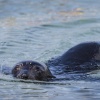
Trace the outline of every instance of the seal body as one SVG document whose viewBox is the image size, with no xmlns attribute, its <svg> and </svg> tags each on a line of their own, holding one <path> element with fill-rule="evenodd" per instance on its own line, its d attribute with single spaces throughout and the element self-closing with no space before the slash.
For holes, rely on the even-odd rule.
<svg viewBox="0 0 100 100">
<path fill-rule="evenodd" d="M 24 62 L 20 62 L 16 64 L 12 70 L 12 73 L 14 77 L 21 79 L 25 79 L 38 80 L 47 80 L 51 78 L 53 78 L 53 76 L 46 65 L 43 65 L 37 62 L 33 61 L 22 61 Z"/>
<path fill-rule="evenodd" d="M 84 42 L 86 43 L 82 43 L 75 46 L 69 49 L 69 50 L 59 57 L 49 60 L 47 63 L 48 66 L 59 66 L 61 68 L 62 66 L 63 70 L 68 71 L 83 71 L 85 72 L 93 70 L 98 69 L 99 66 L 97 66 L 97 63 L 100 62 L 100 43 L 98 42 Z"/>
<path fill-rule="evenodd" d="M 84 42 L 86 43 L 82 43 L 75 46 L 71 48 L 62 55 L 56 58 L 54 58 L 46 62 L 46 65 L 44 65 L 34 61 L 25 61 L 17 63 L 14 67 L 12 71 L 13 76 L 17 78 L 24 79 L 38 80 L 42 80 L 42 81 L 54 78 L 54 76 L 58 77 L 59 78 L 60 76 L 64 76 L 65 78 L 70 76 L 70 72 L 76 72 L 74 73 L 79 72 L 77 73 L 83 72 L 81 73 L 86 72 L 88 72 L 94 70 L 100 69 L 100 66 L 97 65 L 100 63 L 100 43 L 98 42 Z M 52 74 L 53 72 L 53 76 Z M 70 77 L 69 79 L 71 79 Z M 73 76 L 72 77 L 73 79 Z"/>
</svg>

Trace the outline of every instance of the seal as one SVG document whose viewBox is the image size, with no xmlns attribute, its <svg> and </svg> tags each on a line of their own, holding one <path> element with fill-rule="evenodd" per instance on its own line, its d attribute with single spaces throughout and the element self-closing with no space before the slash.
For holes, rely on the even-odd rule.
<svg viewBox="0 0 100 100">
<path fill-rule="evenodd" d="M 70 71 L 77 71 L 81 72 L 83 71 L 85 72 L 93 70 L 99 69 L 100 66 L 97 65 L 100 63 L 100 42 L 83 42 L 85 43 L 81 43 L 71 48 L 66 52 L 62 55 L 58 57 L 52 59 L 48 61 L 47 60 L 47 64 L 46 62 L 47 66 L 59 66 L 61 68 L 62 66 L 62 70 L 67 71 L 65 72 Z"/>
<path fill-rule="evenodd" d="M 12 73 L 13 77 L 20 78 L 18 79 L 23 79 L 28 80 L 26 79 L 37 80 L 43 80 L 41 81 L 47 80 L 53 78 L 54 78 L 54 77 L 46 65 L 41 64 L 35 61 L 24 61 L 17 63 L 12 70 Z"/>
<path fill-rule="evenodd" d="M 74 73 L 79 72 L 77 73 L 82 72 L 82 73 L 84 72 L 86 73 L 87 72 L 95 70 L 100 69 L 100 66 L 98 65 L 100 62 L 100 43 L 98 42 L 84 42 L 86 43 L 81 43 L 71 48 L 62 55 L 56 58 L 54 58 L 50 60 L 49 60 L 44 64 L 38 63 L 40 62 L 30 61 L 24 61 L 17 63 L 14 67 L 12 71 L 13 76 L 17 78 L 24 79 L 39 80 L 43 81 L 53 79 L 56 75 L 56 79 L 58 74 L 61 75 L 65 76 L 66 75 L 68 76 L 69 72 L 76 72 Z M 52 74 L 53 72 L 53 76 Z M 65 72 L 66 74 L 64 74 Z"/>
</svg>

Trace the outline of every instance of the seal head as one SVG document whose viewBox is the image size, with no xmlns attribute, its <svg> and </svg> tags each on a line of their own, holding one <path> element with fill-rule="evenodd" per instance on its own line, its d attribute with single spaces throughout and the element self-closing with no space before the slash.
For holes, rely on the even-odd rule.
<svg viewBox="0 0 100 100">
<path fill-rule="evenodd" d="M 37 62 L 33 61 L 22 61 L 24 62 L 20 62 L 16 64 L 12 70 L 12 73 L 14 77 L 21 79 L 25 79 L 25 80 L 29 79 L 34 80 L 42 80 L 43 81 L 48 80 L 52 78 L 54 78 L 54 77 L 48 68 L 45 64 L 41 64 Z"/>
</svg>

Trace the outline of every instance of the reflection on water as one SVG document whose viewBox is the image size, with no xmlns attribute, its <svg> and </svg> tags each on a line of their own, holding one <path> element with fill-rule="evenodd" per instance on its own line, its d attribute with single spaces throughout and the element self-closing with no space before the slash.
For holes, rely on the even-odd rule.
<svg viewBox="0 0 100 100">
<path fill-rule="evenodd" d="M 17 1 L 11 0 L 0 0 L 0 65 L 3 66 L 8 66 L 12 69 L 13 65 L 20 61 L 27 60 L 38 60 L 36 61 L 44 62 L 52 57 L 54 57 L 60 55 L 71 47 L 81 42 L 88 41 L 99 41 L 100 33 L 100 17 L 99 19 L 100 13 L 99 15 L 100 2 L 99 0 L 95 2 L 94 0 L 86 0 L 82 1 L 78 0 L 37 0 L 36 1 L 32 0 L 15 0 Z M 75 100 L 79 99 L 86 100 L 99 100 L 100 98 L 100 88 L 99 80 L 100 76 L 99 71 L 97 72 L 88 73 L 94 78 L 98 78 L 98 82 L 97 80 L 93 81 L 81 80 L 67 80 L 47 82 L 30 81 L 25 81 L 21 80 L 13 79 L 11 75 L 6 75 L 0 74 L 0 100 L 28 100 L 26 99 L 33 100 L 52 100 L 50 99 L 59 100 Z"/>
</svg>

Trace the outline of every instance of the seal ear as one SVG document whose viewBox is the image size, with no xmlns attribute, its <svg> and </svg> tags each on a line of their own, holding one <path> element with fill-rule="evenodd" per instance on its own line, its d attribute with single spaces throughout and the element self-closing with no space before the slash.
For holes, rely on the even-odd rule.
<svg viewBox="0 0 100 100">
<path fill-rule="evenodd" d="M 41 65 L 44 66 L 45 70 L 46 73 L 45 73 L 48 78 L 55 78 L 57 77 L 53 76 L 48 67 L 44 64 Z"/>
</svg>

